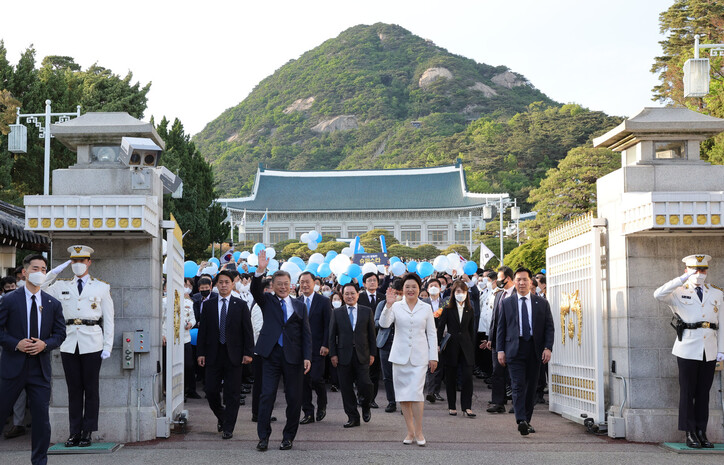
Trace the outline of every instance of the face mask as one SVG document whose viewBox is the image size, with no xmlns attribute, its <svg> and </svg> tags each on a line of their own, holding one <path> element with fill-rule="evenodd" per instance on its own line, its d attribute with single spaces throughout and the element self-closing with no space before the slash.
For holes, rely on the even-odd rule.
<svg viewBox="0 0 724 465">
<path fill-rule="evenodd" d="M 340 301 L 334 301 L 333 300 L 332 305 L 336 310 L 336 308 L 340 308 L 342 306 L 342 302 Z"/>
<path fill-rule="evenodd" d="M 318 292 L 320 291 L 320 287 L 319 285 L 315 285 L 314 288 L 314 292 Z"/>
<path fill-rule="evenodd" d="M 16 286 L 19 287 L 24 287 L 25 285 L 25 280 L 19 280 L 18 282 L 17 280 Z"/>
<path fill-rule="evenodd" d="M 466 298 L 466 294 L 462 293 L 456 293 L 455 296 L 456 301 L 462 303 Z"/>
<path fill-rule="evenodd" d="M 332 294 L 332 292 L 330 291 L 324 291 L 323 290 L 322 295 L 325 297 L 329 298 Z"/>
<path fill-rule="evenodd" d="M 542 293 L 542 289 L 540 287 L 536 287 L 536 291 L 535 289 L 536 294 L 540 294 Z"/>
<path fill-rule="evenodd" d="M 403 297 L 398 295 L 397 297 L 396 295 L 396 301 L 398 302 L 403 300 Z"/>
<path fill-rule="evenodd" d="M 208 297 L 210 294 L 210 290 L 201 290 L 200 293 L 204 298 Z"/>
<path fill-rule="evenodd" d="M 87 269 L 87 265 L 83 263 L 74 263 L 70 266 L 73 272 L 76 276 L 81 276 L 85 273 Z"/>
<path fill-rule="evenodd" d="M 695 285 L 699 286 L 703 284 L 706 280 L 707 276 L 706 274 L 702 274 L 698 273 L 693 275 L 689 278 L 691 282 Z"/>
<path fill-rule="evenodd" d="M 29 281 L 36 286 L 40 286 L 45 282 L 46 278 L 46 276 L 44 272 L 38 271 L 39 272 L 30 273 L 28 276 L 28 281 Z"/>
<path fill-rule="evenodd" d="M 428 288 L 428 292 L 431 296 L 435 296 L 439 295 L 440 291 L 440 288 L 436 287 L 430 287 Z"/>
<path fill-rule="evenodd" d="M 189 295 L 192 293 L 192 288 L 186 287 L 184 287 L 184 294 Z"/>
<path fill-rule="evenodd" d="M 240 293 L 244 292 L 248 292 L 250 288 L 250 285 L 248 284 L 242 284 L 240 281 L 235 284 L 235 289 Z"/>
<path fill-rule="evenodd" d="M 498 280 L 496 284 L 499 289 L 503 289 L 505 286 L 506 285 L 505 280 L 502 281 Z"/>
<path fill-rule="evenodd" d="M 441 285 L 440 289 L 441 291 L 441 292 L 445 290 L 446 288 L 446 286 L 445 285 Z"/>
<path fill-rule="evenodd" d="M 473 285 L 477 284 L 478 280 L 478 278 L 477 277 L 473 277 L 471 280 L 472 285 Z"/>
</svg>

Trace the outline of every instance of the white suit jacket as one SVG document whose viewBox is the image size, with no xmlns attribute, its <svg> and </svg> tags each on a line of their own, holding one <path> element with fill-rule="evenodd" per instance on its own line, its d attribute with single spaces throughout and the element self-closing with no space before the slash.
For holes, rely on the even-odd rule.
<svg viewBox="0 0 724 465">
<path fill-rule="evenodd" d="M 669 305 L 672 311 L 680 316 L 684 322 L 691 323 L 706 321 L 717 324 L 720 328 L 724 320 L 721 315 L 724 304 L 724 295 L 722 291 L 708 284 L 701 285 L 704 299 L 700 300 L 693 285 L 688 282 L 682 284 L 681 279 L 677 277 L 657 289 L 653 294 L 656 299 Z M 702 354 L 706 355 L 706 361 L 716 360 L 717 352 L 724 352 L 724 331 L 707 328 L 700 328 L 693 330 L 684 330 L 682 340 L 675 340 L 672 352 L 676 357 L 695 360 L 702 360 Z"/>
<path fill-rule="evenodd" d="M 402 301 L 396 302 L 389 308 L 383 308 L 379 320 L 380 327 L 387 328 L 395 323 L 395 333 L 389 357 L 389 362 L 403 365 L 409 362 L 414 366 L 427 365 L 430 360 L 438 361 L 437 333 L 432 309 L 430 305 L 419 300 L 411 312 L 404 298 Z"/>
</svg>

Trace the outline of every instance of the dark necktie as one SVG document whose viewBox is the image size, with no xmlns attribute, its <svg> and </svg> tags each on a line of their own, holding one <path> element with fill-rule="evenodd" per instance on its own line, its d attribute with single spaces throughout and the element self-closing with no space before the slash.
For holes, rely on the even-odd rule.
<svg viewBox="0 0 724 465">
<path fill-rule="evenodd" d="M 521 297 L 522 305 L 522 336 L 525 341 L 529 341 L 531 337 L 531 329 L 529 319 L 529 313 L 526 301 L 526 297 Z"/>
<path fill-rule="evenodd" d="M 83 281 L 82 279 L 78 279 L 77 284 L 78 292 L 79 296 L 82 292 L 83 288 Z"/>
<path fill-rule="evenodd" d="M 696 292 L 701 302 L 702 301 L 703 303 L 703 292 L 701 287 L 696 287 Z"/>
<path fill-rule="evenodd" d="M 39 338 L 38 329 L 38 309 L 36 303 L 36 296 L 32 294 L 31 299 L 30 319 L 29 338 Z"/>
<path fill-rule="evenodd" d="M 222 298 L 222 305 L 220 318 L 219 329 L 220 333 L 219 337 L 219 341 L 222 345 L 226 343 L 226 329 L 227 309 L 226 298 Z"/>
<path fill-rule="evenodd" d="M 280 304 L 282 309 L 284 323 L 288 322 L 287 321 L 287 311 L 286 304 L 284 300 L 280 300 Z M 283 329 L 281 333 L 278 340 L 278 344 L 282 347 L 283 347 Z"/>
<path fill-rule="evenodd" d="M 376 308 L 376 300 L 374 295 L 370 295 L 370 299 L 371 308 L 374 309 Z"/>
<path fill-rule="evenodd" d="M 351 325 L 354 331 L 354 317 L 353 313 L 354 307 L 348 307 L 349 317 Z"/>
</svg>

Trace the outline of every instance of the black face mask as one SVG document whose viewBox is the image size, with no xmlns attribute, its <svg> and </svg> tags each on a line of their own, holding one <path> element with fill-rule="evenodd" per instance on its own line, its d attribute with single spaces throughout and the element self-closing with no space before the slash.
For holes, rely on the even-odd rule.
<svg viewBox="0 0 724 465">
<path fill-rule="evenodd" d="M 502 289 L 504 288 L 506 284 L 506 280 L 500 281 L 499 279 L 496 284 L 498 288 Z"/>
<path fill-rule="evenodd" d="M 209 296 L 211 291 L 209 290 L 201 290 L 203 291 L 199 291 L 201 295 L 205 298 Z"/>
</svg>

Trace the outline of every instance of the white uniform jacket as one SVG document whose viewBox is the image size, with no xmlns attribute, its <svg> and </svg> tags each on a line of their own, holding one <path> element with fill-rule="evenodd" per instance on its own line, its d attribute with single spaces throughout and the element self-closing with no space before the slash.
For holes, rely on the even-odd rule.
<svg viewBox="0 0 724 465">
<path fill-rule="evenodd" d="M 389 308 L 383 308 L 379 320 L 380 327 L 387 328 L 395 323 L 395 334 L 389 357 L 389 362 L 404 365 L 410 362 L 413 366 L 427 365 L 430 360 L 438 360 L 437 334 L 432 307 L 419 299 L 411 313 L 408 305 L 404 299 L 402 301 L 396 302 Z"/>
<path fill-rule="evenodd" d="M 677 277 L 657 289 L 653 294 L 656 299 L 669 305 L 672 311 L 680 316 L 685 323 L 693 323 L 704 321 L 717 324 L 719 328 L 724 322 L 721 311 L 724 306 L 724 295 L 722 291 L 708 284 L 702 284 L 703 300 L 699 299 L 694 286 L 687 282 L 682 284 L 681 279 Z M 707 328 L 685 329 L 681 341 L 676 338 L 672 352 L 676 357 L 695 360 L 701 360 L 704 353 L 706 361 L 716 360 L 717 352 L 724 352 L 724 331 Z"/>
<path fill-rule="evenodd" d="M 91 326 L 70 324 L 66 325 L 66 338 L 60 348 L 61 352 L 74 354 L 77 347 L 80 354 L 92 353 L 104 350 L 110 353 L 113 345 L 114 329 L 114 306 L 110 293 L 110 285 L 93 277 L 89 277 L 87 284 L 83 287 L 82 294 L 78 296 L 77 281 L 78 277 L 67 280 L 58 280 L 47 288 L 47 292 L 62 303 L 64 320 L 92 320 L 97 321 L 102 318 L 102 328 L 99 324 Z"/>
</svg>

